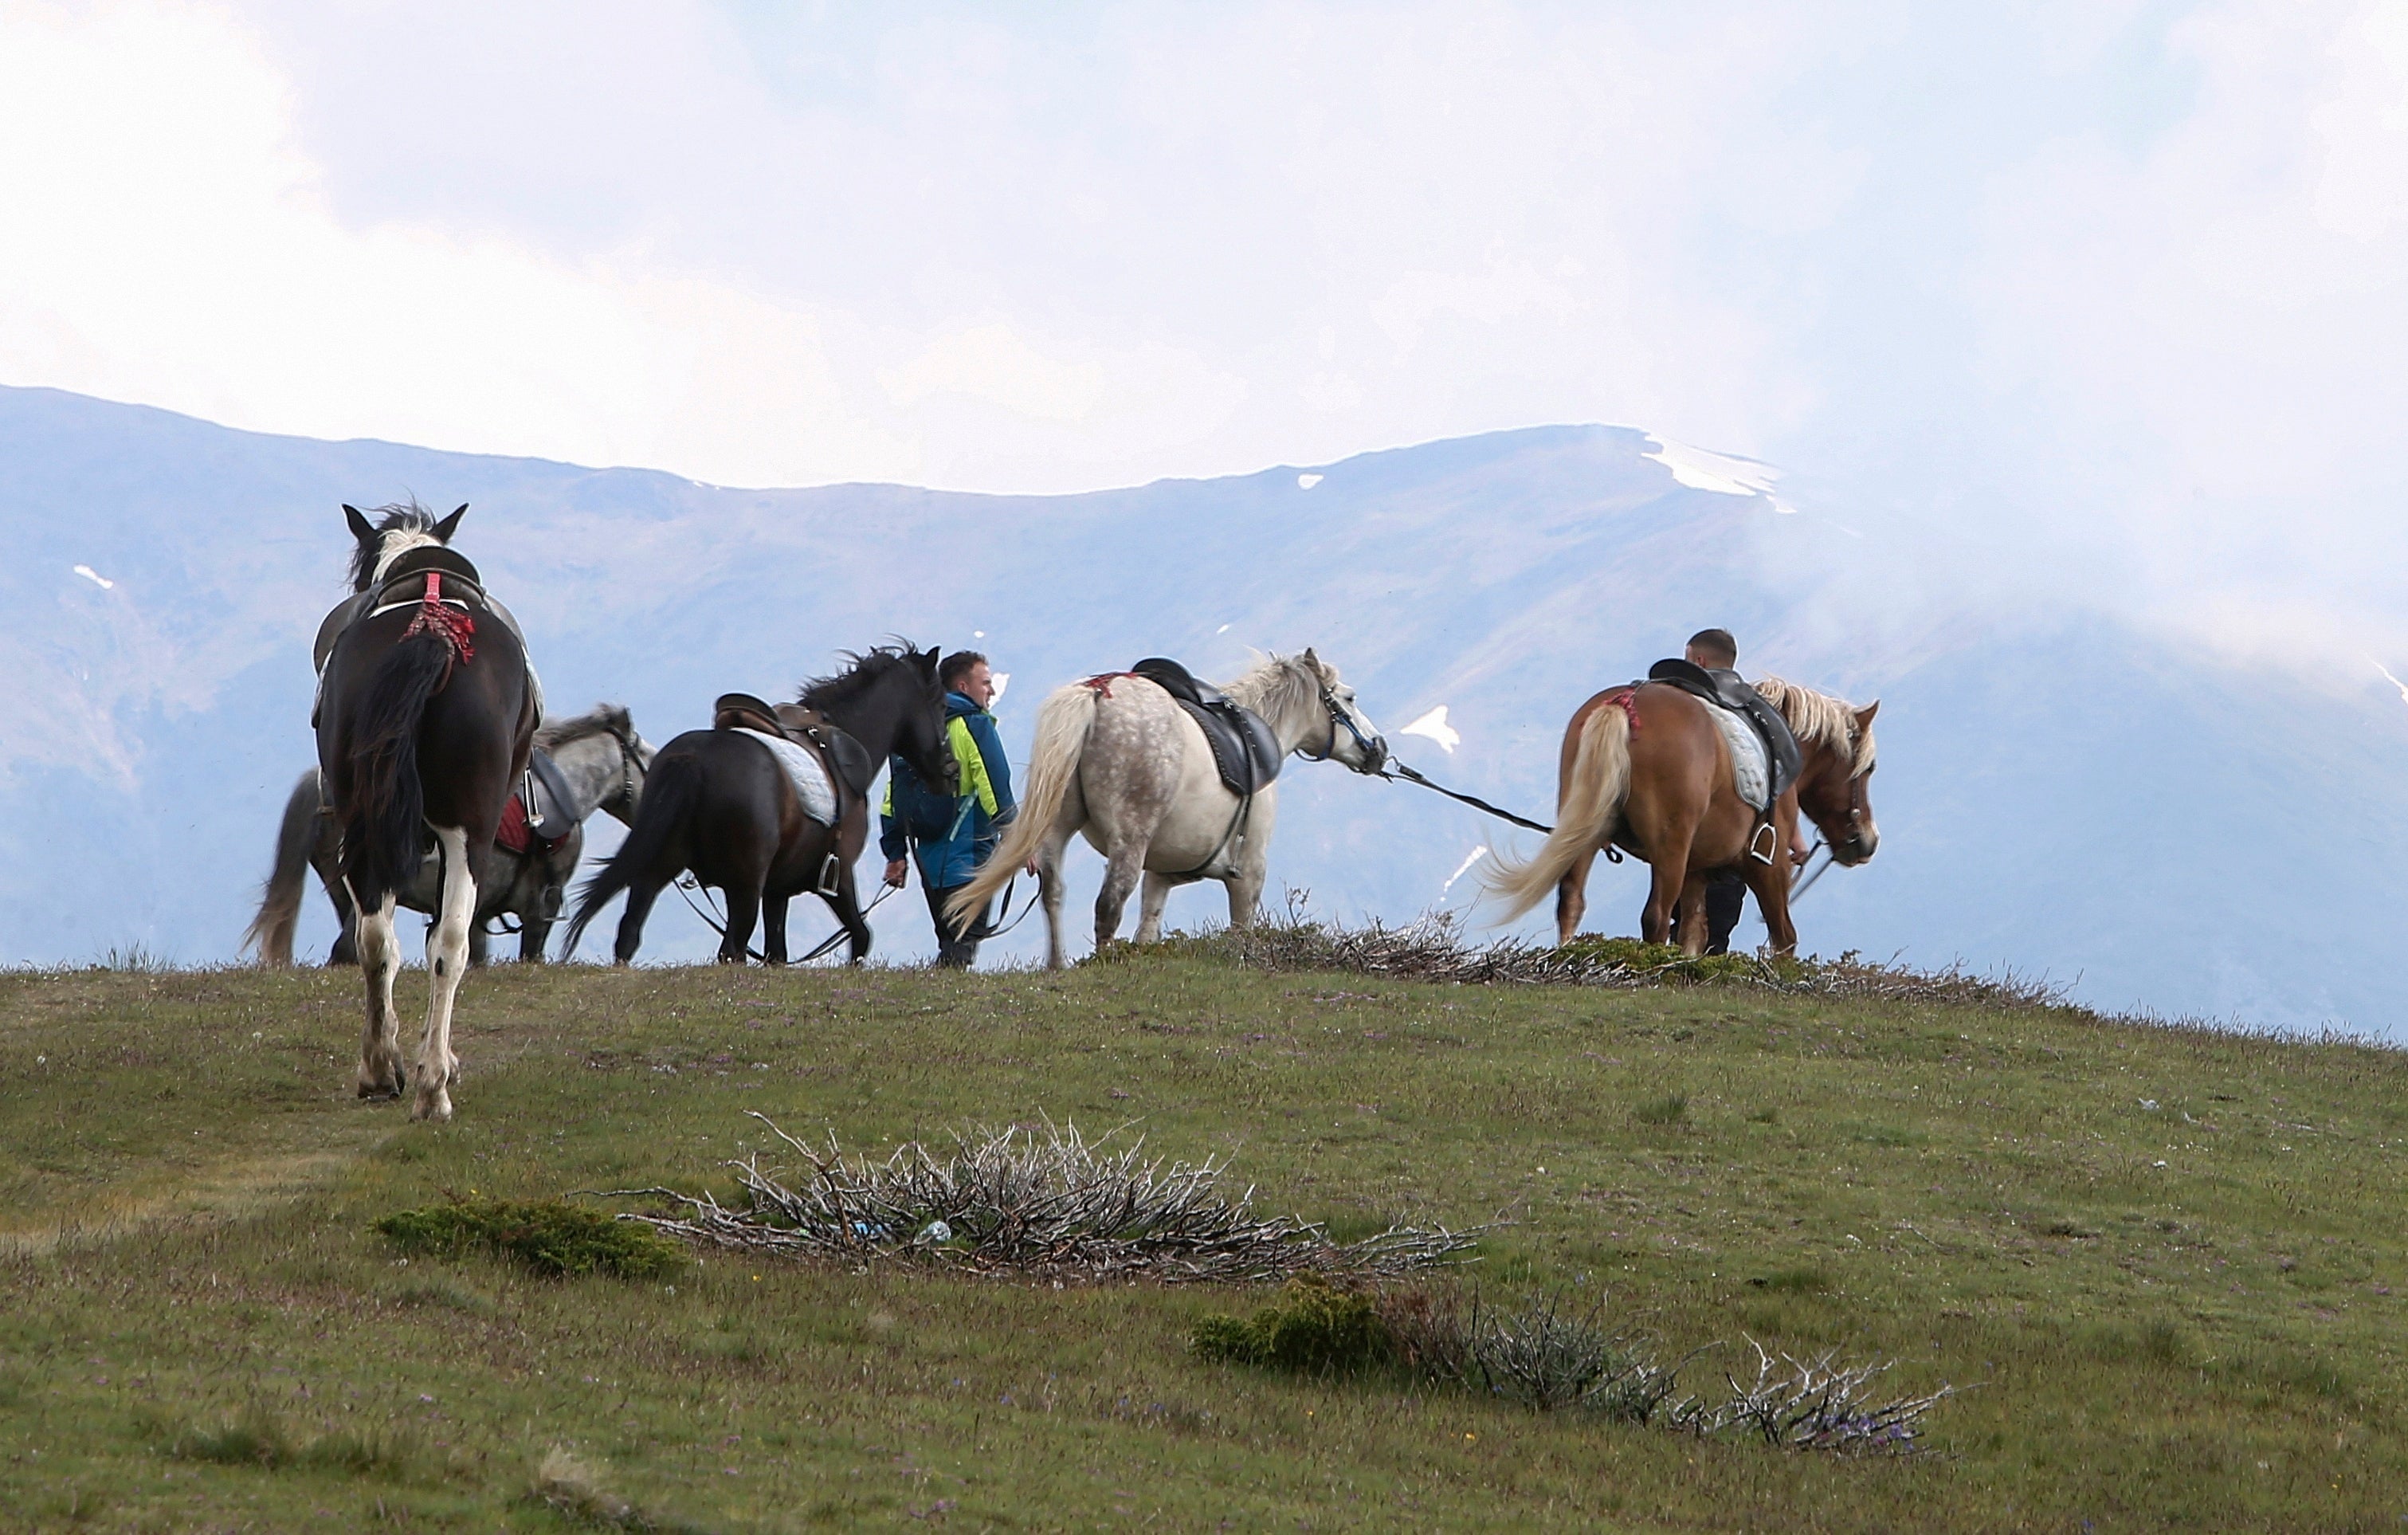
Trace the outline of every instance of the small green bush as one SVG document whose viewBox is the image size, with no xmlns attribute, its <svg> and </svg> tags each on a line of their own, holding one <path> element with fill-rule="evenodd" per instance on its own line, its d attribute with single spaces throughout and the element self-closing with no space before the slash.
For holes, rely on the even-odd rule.
<svg viewBox="0 0 2408 1535">
<path fill-rule="evenodd" d="M 1317 1279 L 1300 1278 L 1288 1282 L 1280 1303 L 1259 1310 L 1249 1320 L 1216 1314 L 1201 1320 L 1190 1335 L 1190 1349 L 1198 1356 L 1212 1361 L 1324 1373 L 1351 1373 L 1388 1364 L 1398 1356 L 1395 1340 L 1369 1297 L 1335 1288 Z"/>
<path fill-rule="evenodd" d="M 1686 1117 L 1688 1100 L 1686 1095 L 1676 1093 L 1638 1104 L 1632 1111 L 1633 1117 L 1644 1124 L 1655 1126 L 1666 1126 L 1681 1122 Z"/>
<path fill-rule="evenodd" d="M 471 1199 L 386 1215 L 375 1227 L 405 1252 L 453 1258 L 480 1247 L 510 1256 L 540 1273 L 563 1278 L 600 1273 L 633 1281 L 672 1277 L 683 1268 L 686 1255 L 672 1241 L 638 1223 L 624 1221 L 557 1199 L 523 1201 Z"/>
</svg>

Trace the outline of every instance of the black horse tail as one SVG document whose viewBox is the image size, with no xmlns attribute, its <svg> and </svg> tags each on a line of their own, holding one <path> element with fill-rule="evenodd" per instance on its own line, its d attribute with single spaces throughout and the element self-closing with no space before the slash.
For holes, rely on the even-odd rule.
<svg viewBox="0 0 2408 1535">
<path fill-rule="evenodd" d="M 418 737 L 427 703 L 447 681 L 454 658 L 450 643 L 439 634 L 425 633 L 397 642 L 380 663 L 355 714 L 351 749 L 353 811 L 344 831 L 342 867 L 363 912 L 379 909 L 387 894 L 407 887 L 420 864 L 424 847 L 423 794 L 418 769 Z"/>
<path fill-rule="evenodd" d="M 290 968 L 310 851 L 317 839 L 322 800 L 319 770 L 313 768 L 302 773 L 289 798 L 280 822 L 270 872 L 264 885 L 260 911 L 242 935 L 241 949 L 256 948 L 261 963 L 272 968 Z"/>
<path fill-rule="evenodd" d="M 688 818 L 703 788 L 700 762 L 692 754 L 681 753 L 657 759 L 647 775 L 634 822 L 618 850 L 604 867 L 580 888 L 577 909 L 569 923 L 562 953 L 564 960 L 573 955 L 588 924 L 602 907 L 656 868 L 668 843 Z"/>
</svg>

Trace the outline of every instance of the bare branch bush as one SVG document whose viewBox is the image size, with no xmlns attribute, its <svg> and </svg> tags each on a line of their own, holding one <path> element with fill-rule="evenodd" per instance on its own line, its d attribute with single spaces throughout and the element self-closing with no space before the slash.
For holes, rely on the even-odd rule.
<svg viewBox="0 0 2408 1535">
<path fill-rule="evenodd" d="M 1648 1339 L 1600 1326 L 1603 1299 L 1577 1309 L 1552 1296 L 1502 1306 L 1490 1304 L 1475 1290 L 1416 1284 L 1353 1294 L 1293 1285 L 1287 1300 L 1243 1323 L 1226 1317 L 1205 1317 L 1190 1341 L 1199 1356 L 1279 1368 L 1320 1367 L 1326 1352 L 1269 1345 L 1289 1332 L 1318 1339 L 1310 1327 L 1349 1305 L 1367 1310 L 1380 1335 L 1356 1341 L 1349 1357 L 1359 1367 L 1392 1366 L 1419 1380 L 1545 1412 L 1582 1413 L 1704 1436 L 1732 1434 L 1791 1450 L 1899 1455 L 1916 1453 L 1923 1420 L 1954 1391 L 1945 1385 L 1921 1396 L 1874 1398 L 1871 1384 L 1890 1365 L 1836 1363 L 1829 1353 L 1804 1363 L 1783 1355 L 1778 1363 L 1752 1340 L 1759 1368 L 1750 1384 L 1727 1376 L 1729 1396 L 1705 1399 L 1680 1391 L 1680 1376 L 1706 1349 L 1667 1362 Z"/>
<path fill-rule="evenodd" d="M 1397 927 L 1376 921 L 1353 928 L 1312 919 L 1293 894 L 1287 909 L 1245 929 L 1226 929 L 1173 940 L 1169 947 L 1268 970 L 1332 970 L 1463 984 L 1553 984 L 1627 988 L 1694 983 L 1734 985 L 1801 996 L 1952 1003 L 2006 1009 L 2067 1007 L 2064 987 L 2013 975 L 1977 976 L 1956 967 L 1929 972 L 1869 962 L 1852 952 L 1832 960 L 1743 954 L 1696 956 L 1633 940 L 1582 938 L 1563 946 L 1538 945 L 1512 937 L 1480 945 L 1466 940 L 1456 912 L 1435 912 Z M 1139 957 L 1118 948 L 1106 952 L 1107 963 Z"/>
<path fill-rule="evenodd" d="M 1928 1413 L 1955 1393 L 1949 1384 L 1920 1396 L 1874 1399 L 1872 1383 L 1891 1367 L 1886 1363 L 1836 1364 L 1831 1351 L 1805 1361 L 1785 1354 L 1770 1356 L 1753 1338 L 1746 1340 L 1759 1360 L 1754 1379 L 1746 1383 L 1727 1375 L 1731 1397 L 1698 1416 L 1695 1426 L 1699 1433 L 1738 1432 L 1777 1446 L 1854 1453 L 1900 1453 L 1914 1450 L 1915 1433 Z"/>
<path fill-rule="evenodd" d="M 1226 1163 L 1211 1155 L 1196 1164 L 1147 1155 L 1142 1137 L 1112 1148 L 1110 1135 L 1091 1140 L 1073 1125 L 957 1130 L 948 1150 L 910 1141 L 882 1157 L 845 1154 L 831 1132 L 824 1145 L 799 1140 L 756 1112 L 756 1117 L 803 1163 L 791 1182 L 755 1154 L 730 1164 L 746 1197 L 738 1208 L 722 1207 L 712 1196 L 657 1189 L 616 1192 L 666 1197 L 687 1208 L 683 1216 L 627 1215 L 697 1243 L 816 1260 L 906 1262 L 984 1274 L 1021 1273 L 1092 1282 L 1263 1284 L 1306 1274 L 1361 1281 L 1400 1276 L 1444 1261 L 1471 1248 L 1485 1227 L 1462 1231 L 1399 1225 L 1356 1242 L 1338 1243 L 1319 1223 L 1255 1213 L 1252 1187 L 1232 1198 L 1222 1187 Z"/>
</svg>

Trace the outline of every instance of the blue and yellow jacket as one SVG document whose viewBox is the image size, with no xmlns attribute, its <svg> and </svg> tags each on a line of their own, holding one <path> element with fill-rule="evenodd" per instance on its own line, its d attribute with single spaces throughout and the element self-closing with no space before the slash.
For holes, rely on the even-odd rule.
<svg viewBox="0 0 2408 1535">
<path fill-rule="evenodd" d="M 968 882 L 989 856 L 1016 809 L 1008 765 L 994 717 L 961 694 L 947 693 L 947 736 L 957 764 L 961 795 L 951 797 L 929 788 L 901 756 L 890 759 L 886 798 L 882 808 L 881 847 L 888 860 L 903 857 L 907 845 L 916 845 L 923 880 L 931 888 L 947 889 Z"/>
</svg>

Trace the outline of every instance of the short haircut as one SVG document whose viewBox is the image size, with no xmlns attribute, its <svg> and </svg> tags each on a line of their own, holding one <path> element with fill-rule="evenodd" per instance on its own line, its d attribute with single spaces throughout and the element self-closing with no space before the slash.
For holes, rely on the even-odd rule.
<svg viewBox="0 0 2408 1535">
<path fill-rule="evenodd" d="M 948 691 L 953 691 L 974 667 L 981 665 L 991 665 L 988 656 L 979 652 L 963 650 L 946 656 L 939 665 L 939 684 Z"/>
<path fill-rule="evenodd" d="M 1686 647 L 1699 653 L 1707 664 L 1726 668 L 1735 667 L 1738 654 L 1735 638 L 1728 631 L 1717 627 L 1701 630 L 1690 638 Z"/>
</svg>

